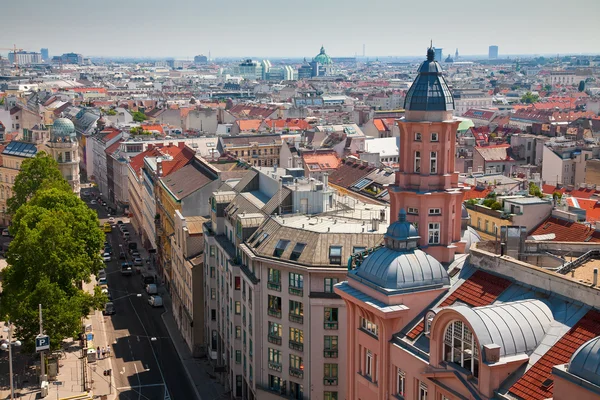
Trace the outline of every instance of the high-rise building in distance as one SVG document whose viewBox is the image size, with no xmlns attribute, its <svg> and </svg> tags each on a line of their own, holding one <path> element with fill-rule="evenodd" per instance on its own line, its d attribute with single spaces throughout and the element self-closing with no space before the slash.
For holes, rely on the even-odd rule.
<svg viewBox="0 0 600 400">
<path fill-rule="evenodd" d="M 208 58 L 204 55 L 198 55 L 194 57 L 194 63 L 197 64 L 205 64 L 208 62 Z"/>
<path fill-rule="evenodd" d="M 442 56 L 443 58 L 442 48 L 434 48 L 435 56 L 435 60 L 439 62 L 442 62 L 443 60 Z"/>
<path fill-rule="evenodd" d="M 40 51 L 42 59 L 42 61 L 49 61 L 49 53 L 48 48 L 42 48 Z"/>
<path fill-rule="evenodd" d="M 16 63 L 19 65 L 33 64 L 37 64 L 42 62 L 42 57 L 40 53 L 32 52 L 19 51 L 15 52 L 8 52 L 8 58 L 10 63 Z"/>
<path fill-rule="evenodd" d="M 489 59 L 498 59 L 498 46 L 494 45 L 490 45 L 492 46 L 489 46 Z"/>
</svg>

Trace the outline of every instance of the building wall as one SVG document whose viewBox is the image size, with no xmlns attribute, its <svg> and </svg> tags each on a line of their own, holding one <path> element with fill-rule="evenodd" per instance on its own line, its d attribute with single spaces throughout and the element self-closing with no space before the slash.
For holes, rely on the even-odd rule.
<svg viewBox="0 0 600 400">
<path fill-rule="evenodd" d="M 591 159 L 587 161 L 585 171 L 585 183 L 590 184 L 594 184 L 600 186 L 600 159 Z"/>
<path fill-rule="evenodd" d="M 467 207 L 467 210 L 470 217 L 469 226 L 476 230 L 484 240 L 496 240 L 496 228 L 499 237 L 500 232 L 499 230 L 501 226 L 509 226 L 513 225 L 512 220 L 500 217 L 500 213 L 492 210 L 487 211 L 479 211 L 471 207 Z M 491 214 L 498 214 L 496 215 L 489 215 Z"/>
<path fill-rule="evenodd" d="M 21 163 L 25 160 L 21 158 L 4 154 L 2 156 L 2 164 L 0 167 L 0 210 L 2 213 L 2 221 L 3 225 L 8 225 L 10 222 L 10 217 L 6 214 L 7 208 L 7 201 L 13 194 L 12 188 L 16 177 L 20 171 Z"/>
</svg>

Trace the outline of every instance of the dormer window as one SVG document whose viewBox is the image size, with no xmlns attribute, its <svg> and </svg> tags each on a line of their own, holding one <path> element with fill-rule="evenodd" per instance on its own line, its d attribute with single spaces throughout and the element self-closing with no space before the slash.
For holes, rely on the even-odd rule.
<svg viewBox="0 0 600 400">
<path fill-rule="evenodd" d="M 281 256 L 289 244 L 291 242 L 288 240 L 280 239 L 277 244 L 274 251 L 273 255 L 276 257 L 281 257 Z"/>
<path fill-rule="evenodd" d="M 457 364 L 461 367 L 469 371 L 476 377 L 478 376 L 479 356 L 478 347 L 473 334 L 469 327 L 462 321 L 457 320 L 450 323 L 447 327 L 444 333 L 444 344 L 443 353 L 444 361 L 451 363 Z"/>
<path fill-rule="evenodd" d="M 342 246 L 330 246 L 329 251 L 329 258 L 330 264 L 334 264 L 341 265 L 341 256 Z"/>
</svg>

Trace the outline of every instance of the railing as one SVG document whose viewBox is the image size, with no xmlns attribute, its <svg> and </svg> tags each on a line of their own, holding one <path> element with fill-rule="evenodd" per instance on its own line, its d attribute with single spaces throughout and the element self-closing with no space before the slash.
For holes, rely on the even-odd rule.
<svg viewBox="0 0 600 400">
<path fill-rule="evenodd" d="M 290 367 L 289 370 L 289 375 L 294 377 L 302 379 L 303 377 L 303 370 L 301 369 Z"/>
<path fill-rule="evenodd" d="M 336 377 L 325 377 L 323 381 L 324 385 L 327 386 L 337 386 L 338 384 L 338 378 Z"/>
<path fill-rule="evenodd" d="M 324 356 L 324 358 L 338 358 L 338 350 L 325 349 L 323 354 Z"/>
<path fill-rule="evenodd" d="M 271 316 L 278 318 L 281 318 L 281 310 L 278 310 L 268 309 L 268 315 Z"/>
<path fill-rule="evenodd" d="M 303 343 L 298 342 L 290 340 L 289 343 L 289 348 L 295 350 L 302 352 L 303 352 Z"/>
<path fill-rule="evenodd" d="M 324 322 L 324 329 L 327 330 L 337 330 L 338 328 L 338 322 L 336 321 L 328 321 Z"/>
<path fill-rule="evenodd" d="M 268 289 L 274 290 L 277 291 L 281 291 L 281 284 L 276 282 L 268 282 L 267 285 Z"/>
<path fill-rule="evenodd" d="M 289 294 L 300 296 L 303 296 L 303 289 L 301 288 L 289 287 L 288 292 L 289 290 Z"/>
<path fill-rule="evenodd" d="M 301 324 L 303 324 L 303 316 L 295 314 L 290 313 L 289 316 L 289 321 Z"/>
<path fill-rule="evenodd" d="M 270 361 L 268 363 L 268 368 L 272 370 L 280 372 L 282 371 L 282 367 L 281 363 L 278 363 Z"/>
<path fill-rule="evenodd" d="M 268 335 L 268 342 L 279 345 L 283 344 L 282 343 L 282 337 L 276 336 Z"/>
</svg>

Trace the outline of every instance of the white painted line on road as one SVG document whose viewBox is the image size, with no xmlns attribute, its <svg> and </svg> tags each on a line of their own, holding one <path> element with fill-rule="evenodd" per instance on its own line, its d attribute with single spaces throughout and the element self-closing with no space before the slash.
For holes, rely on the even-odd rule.
<svg viewBox="0 0 600 400">
<path fill-rule="evenodd" d="M 120 371 L 120 373 L 122 376 L 125 372 L 125 366 L 124 368 L 123 366 L 122 371 Z"/>
<path fill-rule="evenodd" d="M 128 390 L 140 388 L 149 387 L 156 387 L 163 386 L 164 388 L 164 384 L 160 383 L 161 384 L 151 384 L 132 386 L 128 386 L 118 387 L 117 390 Z"/>
<path fill-rule="evenodd" d="M 138 378 L 138 386 L 141 386 L 141 382 L 138 371 L 137 366 L 134 362 L 134 366 L 137 378 Z M 138 391 L 138 400 L 141 399 L 141 393 L 142 392 Z"/>
</svg>

